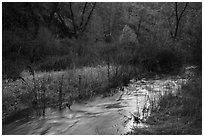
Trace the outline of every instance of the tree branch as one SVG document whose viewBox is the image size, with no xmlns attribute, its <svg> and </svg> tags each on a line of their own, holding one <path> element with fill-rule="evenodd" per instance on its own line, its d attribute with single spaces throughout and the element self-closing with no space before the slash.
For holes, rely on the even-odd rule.
<svg viewBox="0 0 204 137">
<path fill-rule="evenodd" d="M 73 36 L 73 32 L 70 31 L 70 28 L 68 28 L 64 20 L 60 14 L 58 13 L 60 12 L 56 12 L 58 16 L 61 23 L 61 27 L 62 31 L 64 34 L 65 35 L 69 35 L 67 36 L 71 38 Z"/>
<path fill-rule="evenodd" d="M 49 22 L 48 23 L 48 27 L 50 27 L 52 21 L 54 16 L 55 12 L 57 12 L 59 3 L 57 1 L 56 4 L 55 2 L 52 10 L 50 14 Z"/>
<path fill-rule="evenodd" d="M 141 16 L 140 19 L 138 23 L 137 34 L 138 37 L 140 34 L 140 29 L 143 18 Z"/>
<path fill-rule="evenodd" d="M 82 32 L 84 32 L 87 26 L 91 16 L 96 5 L 96 3 L 94 3 L 92 8 L 88 16 L 85 24 L 82 30 Z"/>
<path fill-rule="evenodd" d="M 179 20 L 178 15 L 178 7 L 177 2 L 175 2 L 175 6 L 176 18 L 177 22 Z"/>
<path fill-rule="evenodd" d="M 170 18 L 170 16 L 167 20 L 168 22 L 169 28 L 170 26 L 169 31 L 172 39 L 174 37 L 173 34 L 171 27 Z"/>
<path fill-rule="evenodd" d="M 84 20 L 84 16 L 86 9 L 87 3 L 87 1 L 84 5 L 81 18 L 80 27 L 81 28 L 83 24 Z"/>
<path fill-rule="evenodd" d="M 75 21 L 74 16 L 72 9 L 72 5 L 70 1 L 69 6 L 71 14 L 72 24 L 74 28 L 75 39 L 76 38 L 77 40 L 77 34 Z"/>
<path fill-rule="evenodd" d="M 188 2 L 186 2 L 185 6 L 182 11 L 179 17 L 179 21 L 180 20 L 182 16 L 188 5 Z"/>
<path fill-rule="evenodd" d="M 185 4 L 185 6 L 181 12 L 181 13 L 182 14 L 178 15 L 178 8 L 177 10 L 178 6 L 176 1 L 175 5 L 176 17 L 176 25 L 174 34 L 174 38 L 178 37 L 177 36 L 177 33 L 179 28 L 179 24 L 182 16 L 188 5 L 188 3 Z"/>
</svg>

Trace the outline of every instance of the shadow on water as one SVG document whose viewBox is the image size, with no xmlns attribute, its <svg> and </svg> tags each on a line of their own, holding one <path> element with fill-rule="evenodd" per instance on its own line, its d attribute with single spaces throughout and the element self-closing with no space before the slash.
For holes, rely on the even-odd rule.
<svg viewBox="0 0 204 137">
<path fill-rule="evenodd" d="M 122 108 L 126 106 L 122 106 L 120 102 L 116 102 L 118 103 L 108 104 L 107 105 L 106 103 L 105 108 L 111 108 L 109 109 L 114 108 Z"/>
<path fill-rule="evenodd" d="M 15 122 L 22 121 L 26 122 L 34 118 L 38 118 L 42 116 L 43 112 L 42 109 L 26 108 L 22 110 L 20 110 L 18 111 L 10 115 L 10 116 L 3 119 L 2 122 L 3 126 L 5 124 L 9 124 L 15 121 Z"/>
</svg>

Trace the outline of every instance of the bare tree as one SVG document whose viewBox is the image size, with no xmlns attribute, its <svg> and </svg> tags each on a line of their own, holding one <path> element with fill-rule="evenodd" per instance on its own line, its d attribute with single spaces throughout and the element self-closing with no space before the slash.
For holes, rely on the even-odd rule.
<svg viewBox="0 0 204 137">
<path fill-rule="evenodd" d="M 175 2 L 175 9 L 174 7 L 175 15 L 175 28 L 174 33 L 171 29 L 170 33 L 172 38 L 176 39 L 178 34 L 179 27 L 181 20 L 182 17 L 188 5 L 188 2 L 186 2 L 184 7 L 183 8 L 179 14 L 178 4 L 179 3 Z"/>
</svg>

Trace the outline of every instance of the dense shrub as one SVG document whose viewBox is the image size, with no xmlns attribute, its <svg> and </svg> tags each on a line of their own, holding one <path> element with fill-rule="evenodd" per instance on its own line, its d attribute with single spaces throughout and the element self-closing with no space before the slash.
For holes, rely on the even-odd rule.
<svg viewBox="0 0 204 137">
<path fill-rule="evenodd" d="M 140 46 L 134 45 L 137 46 L 134 50 L 135 50 L 133 54 L 128 60 L 128 64 L 135 66 L 142 66 L 144 70 L 148 71 L 149 72 L 164 73 L 168 73 L 173 72 L 180 69 L 182 65 L 182 53 L 179 51 L 172 50 L 172 48 L 166 47 L 160 47 L 152 45 L 145 45 L 147 46 L 141 45 Z"/>
<path fill-rule="evenodd" d="M 187 84 L 182 86 L 181 91 L 176 95 L 170 94 L 163 96 L 160 100 L 157 108 L 152 112 L 151 116 L 147 119 L 147 123 L 153 125 L 151 126 L 157 125 L 154 129 L 154 133 L 150 133 L 153 134 L 182 134 L 180 135 L 189 134 L 202 134 L 202 84 L 200 76 L 199 78 L 192 78 Z"/>
<path fill-rule="evenodd" d="M 168 49 L 163 49 L 165 50 L 160 50 L 156 56 L 155 61 L 156 59 L 156 65 L 158 65 L 158 68 L 159 66 L 161 72 L 171 72 L 176 70 L 180 68 L 182 64 L 182 60 L 181 56 L 178 56 L 179 53 L 173 52 L 172 50 Z"/>
<path fill-rule="evenodd" d="M 72 61 L 70 57 L 69 56 L 66 56 L 62 57 L 51 57 L 45 60 L 41 63 L 40 62 L 38 66 L 37 64 L 36 70 L 45 71 L 52 71 L 52 70 L 56 71 L 60 70 L 64 70 L 72 65 Z"/>
</svg>

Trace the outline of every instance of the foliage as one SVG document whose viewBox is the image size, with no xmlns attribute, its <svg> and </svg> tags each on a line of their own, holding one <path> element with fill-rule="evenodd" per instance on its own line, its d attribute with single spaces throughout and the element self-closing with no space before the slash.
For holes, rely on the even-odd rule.
<svg viewBox="0 0 204 137">
<path fill-rule="evenodd" d="M 41 66 L 45 66 L 41 69 L 46 70 L 56 69 L 54 70 L 64 69 L 70 66 L 70 60 L 77 66 L 95 65 L 99 62 L 107 62 L 107 59 L 115 64 L 126 64 L 126 60 L 132 62 L 139 63 L 144 66 L 148 70 L 154 69 L 158 72 L 158 67 L 154 68 L 155 65 L 161 67 L 162 72 L 170 65 L 172 69 L 175 64 L 183 64 L 178 59 L 180 54 L 184 56 L 185 63 L 193 63 L 201 66 L 201 52 L 202 47 L 201 28 L 202 24 L 200 3 L 3 3 L 3 62 L 9 62 L 7 64 L 15 60 L 20 60 L 15 63 L 18 67 L 18 62 L 25 62 L 19 71 L 21 71 L 31 64 Z M 127 40 L 122 38 L 127 35 L 133 37 L 134 40 Z M 54 55 L 56 59 L 53 62 L 49 61 Z M 9 75 L 10 72 L 4 71 L 3 75 Z M 3 66 L 3 71 L 8 69 Z M 168 60 L 169 64 L 163 64 Z M 62 56 L 67 56 L 64 60 Z M 180 20 L 175 21 L 176 17 Z M 129 28 L 127 32 L 125 28 Z M 102 47 L 98 46 L 102 43 Z M 159 65 L 156 64 L 160 61 Z M 67 63 L 65 60 L 69 60 Z M 46 63 L 48 67 L 46 69 Z M 16 74 L 20 74 L 18 71 Z"/>
</svg>

